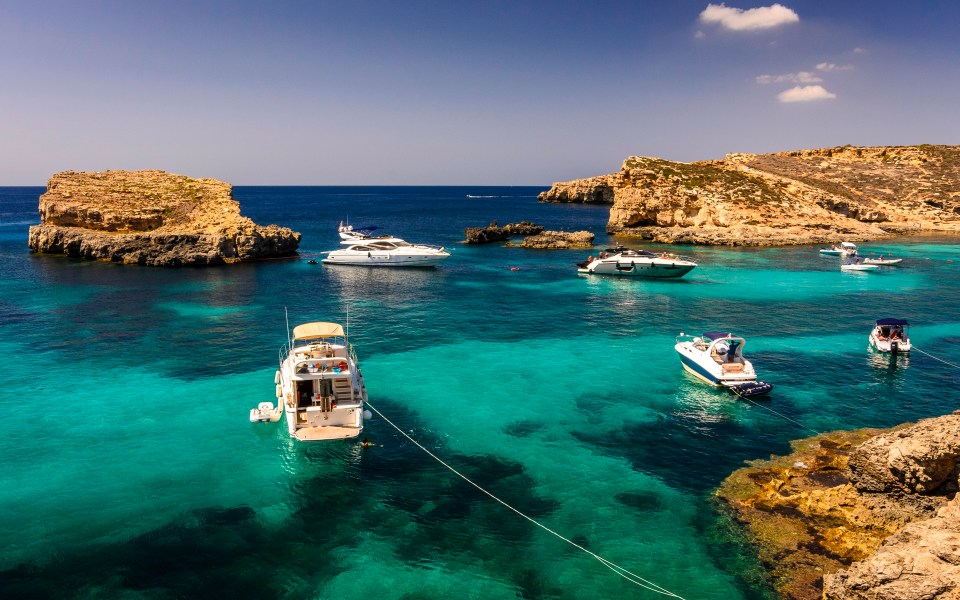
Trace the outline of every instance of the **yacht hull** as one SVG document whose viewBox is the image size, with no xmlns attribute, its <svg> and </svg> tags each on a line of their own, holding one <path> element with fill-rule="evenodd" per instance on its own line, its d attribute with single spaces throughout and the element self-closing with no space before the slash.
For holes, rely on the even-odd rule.
<svg viewBox="0 0 960 600">
<path fill-rule="evenodd" d="M 382 256 L 374 255 L 368 256 L 364 255 L 360 256 L 335 255 L 331 254 L 328 258 L 322 260 L 322 264 L 379 267 L 433 267 L 450 255 L 448 254 L 433 256 L 404 255 Z"/>
<path fill-rule="evenodd" d="M 691 344 L 684 342 L 676 343 L 675 349 L 685 370 L 701 380 L 715 386 L 729 386 L 756 381 L 757 377 L 749 361 L 745 361 L 746 368 L 736 373 L 725 372 L 722 366 L 707 355 L 693 348 Z"/>
<path fill-rule="evenodd" d="M 577 272 L 601 275 L 633 277 L 666 278 L 680 278 L 692 270 L 698 265 L 684 261 L 672 261 L 659 259 L 651 260 L 646 260 L 642 260 L 597 261 L 587 268 L 578 270 Z"/>
</svg>

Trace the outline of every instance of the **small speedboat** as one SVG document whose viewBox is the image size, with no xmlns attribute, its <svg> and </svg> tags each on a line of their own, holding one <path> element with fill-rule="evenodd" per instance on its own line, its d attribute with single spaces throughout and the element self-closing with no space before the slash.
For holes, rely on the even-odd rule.
<svg viewBox="0 0 960 600">
<path fill-rule="evenodd" d="M 845 264 L 840 266 L 841 271 L 856 272 L 866 272 L 877 271 L 879 268 L 879 266 L 875 264 L 853 263 Z"/>
<path fill-rule="evenodd" d="M 883 258 L 883 255 L 878 258 L 864 258 L 863 261 L 864 264 L 873 265 L 896 265 L 902 262 L 903 259 Z"/>
<path fill-rule="evenodd" d="M 772 390 L 772 384 L 757 381 L 757 376 L 752 363 L 744 358 L 743 353 L 745 339 L 727 332 L 709 332 L 699 336 L 691 336 L 680 333 L 675 348 L 684 369 L 696 377 L 712 385 L 725 386 L 741 396 L 745 397 L 766 394 Z"/>
<path fill-rule="evenodd" d="M 876 325 L 869 335 L 869 343 L 871 347 L 881 352 L 887 352 L 895 354 L 900 352 L 909 353 L 911 349 L 911 345 L 907 333 L 906 329 L 908 325 L 908 321 L 900 319 L 890 318 L 877 320 Z"/>
<path fill-rule="evenodd" d="M 829 248 L 821 248 L 819 251 L 820 254 L 824 255 L 853 256 L 857 255 L 858 249 L 856 245 L 850 242 L 842 242 L 838 245 L 833 245 Z"/>
<path fill-rule="evenodd" d="M 663 253 L 659 254 L 643 250 L 625 249 L 618 249 L 616 253 L 606 255 L 601 258 L 593 258 L 583 263 L 578 264 L 578 273 L 583 274 L 661 278 L 674 278 L 681 277 L 698 266 L 697 263 L 673 254 Z"/>
</svg>

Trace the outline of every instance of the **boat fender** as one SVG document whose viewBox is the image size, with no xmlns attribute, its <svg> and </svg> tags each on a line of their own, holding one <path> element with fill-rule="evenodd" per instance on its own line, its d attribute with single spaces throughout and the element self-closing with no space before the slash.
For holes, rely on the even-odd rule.
<svg viewBox="0 0 960 600">
<path fill-rule="evenodd" d="M 346 371 L 348 367 L 348 365 L 346 361 L 342 361 L 338 364 L 338 368 L 342 371 Z"/>
<path fill-rule="evenodd" d="M 279 384 L 280 382 L 281 377 L 281 373 L 278 369 L 275 374 L 275 384 Z"/>
<path fill-rule="evenodd" d="M 372 419 L 372 412 L 368 410 L 364 410 L 363 412 L 363 416 L 364 420 L 368 420 Z"/>
<path fill-rule="evenodd" d="M 283 395 L 282 391 L 282 387 L 280 384 L 276 385 L 276 397 L 280 399 Z"/>
</svg>

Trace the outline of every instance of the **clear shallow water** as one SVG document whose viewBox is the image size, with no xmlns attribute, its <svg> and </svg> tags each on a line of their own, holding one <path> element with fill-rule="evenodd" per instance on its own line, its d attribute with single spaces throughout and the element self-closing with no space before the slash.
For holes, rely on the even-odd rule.
<svg viewBox="0 0 960 600">
<path fill-rule="evenodd" d="M 904 267 L 869 275 L 839 273 L 837 259 L 818 256 L 814 248 L 758 249 L 680 248 L 703 265 L 681 281 L 633 281 L 578 277 L 572 267 L 588 253 L 459 246 L 464 227 L 529 219 L 553 229 L 591 229 L 605 243 L 606 208 L 536 204 L 536 188 L 237 188 L 234 194 L 254 221 L 289 226 L 303 233 L 302 258 L 213 269 L 153 269 L 32 256 L 25 247 L 41 188 L 0 188 L 0 407 L 7 417 L 0 424 L 0 596 L 94 597 L 597 598 L 658 597 L 624 582 L 594 560 L 520 519 L 458 480 L 377 418 L 367 423 L 369 437 L 382 446 L 363 451 L 351 444 L 293 445 L 280 426 L 248 423 L 248 409 L 274 396 L 272 377 L 284 332 L 284 306 L 294 322 L 349 319 L 373 404 L 428 447 L 499 496 L 584 546 L 687 598 L 770 598 L 749 556 L 730 537 L 708 501 L 713 488 L 743 461 L 789 451 L 789 440 L 832 429 L 888 426 L 957 409 L 958 371 L 918 354 L 894 362 L 867 353 L 866 335 L 877 316 L 909 317 L 916 346 L 959 363 L 960 243 L 925 238 L 863 245 L 865 250 L 905 256 Z M 775 391 L 761 407 L 699 384 L 682 371 L 672 349 L 676 333 L 730 328 L 748 338 L 747 352 Z M 435 270 L 394 271 L 308 265 L 306 260 L 337 246 L 336 224 L 347 216 L 354 225 L 377 224 L 401 238 L 453 247 L 453 256 Z"/>
</svg>

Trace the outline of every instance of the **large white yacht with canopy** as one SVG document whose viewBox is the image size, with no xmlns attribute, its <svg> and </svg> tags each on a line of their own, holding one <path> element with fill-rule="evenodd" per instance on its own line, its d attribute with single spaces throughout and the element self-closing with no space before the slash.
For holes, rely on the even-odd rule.
<svg viewBox="0 0 960 600">
<path fill-rule="evenodd" d="M 442 247 L 436 247 L 418 244 L 410 244 L 402 239 L 387 235 L 378 236 L 373 233 L 378 227 L 372 226 L 356 229 L 341 222 L 338 231 L 341 241 L 348 248 L 326 252 L 327 256 L 321 263 L 329 265 L 383 266 L 392 267 L 433 267 L 451 255 Z"/>
<path fill-rule="evenodd" d="M 325 322 L 311 322 L 294 327 L 289 343 L 281 350 L 280 367 L 275 376 L 278 402 L 282 403 L 290 436 L 300 441 L 312 441 L 355 438 L 362 432 L 367 394 L 354 349 L 349 343 L 345 331 L 340 324 Z"/>
</svg>

